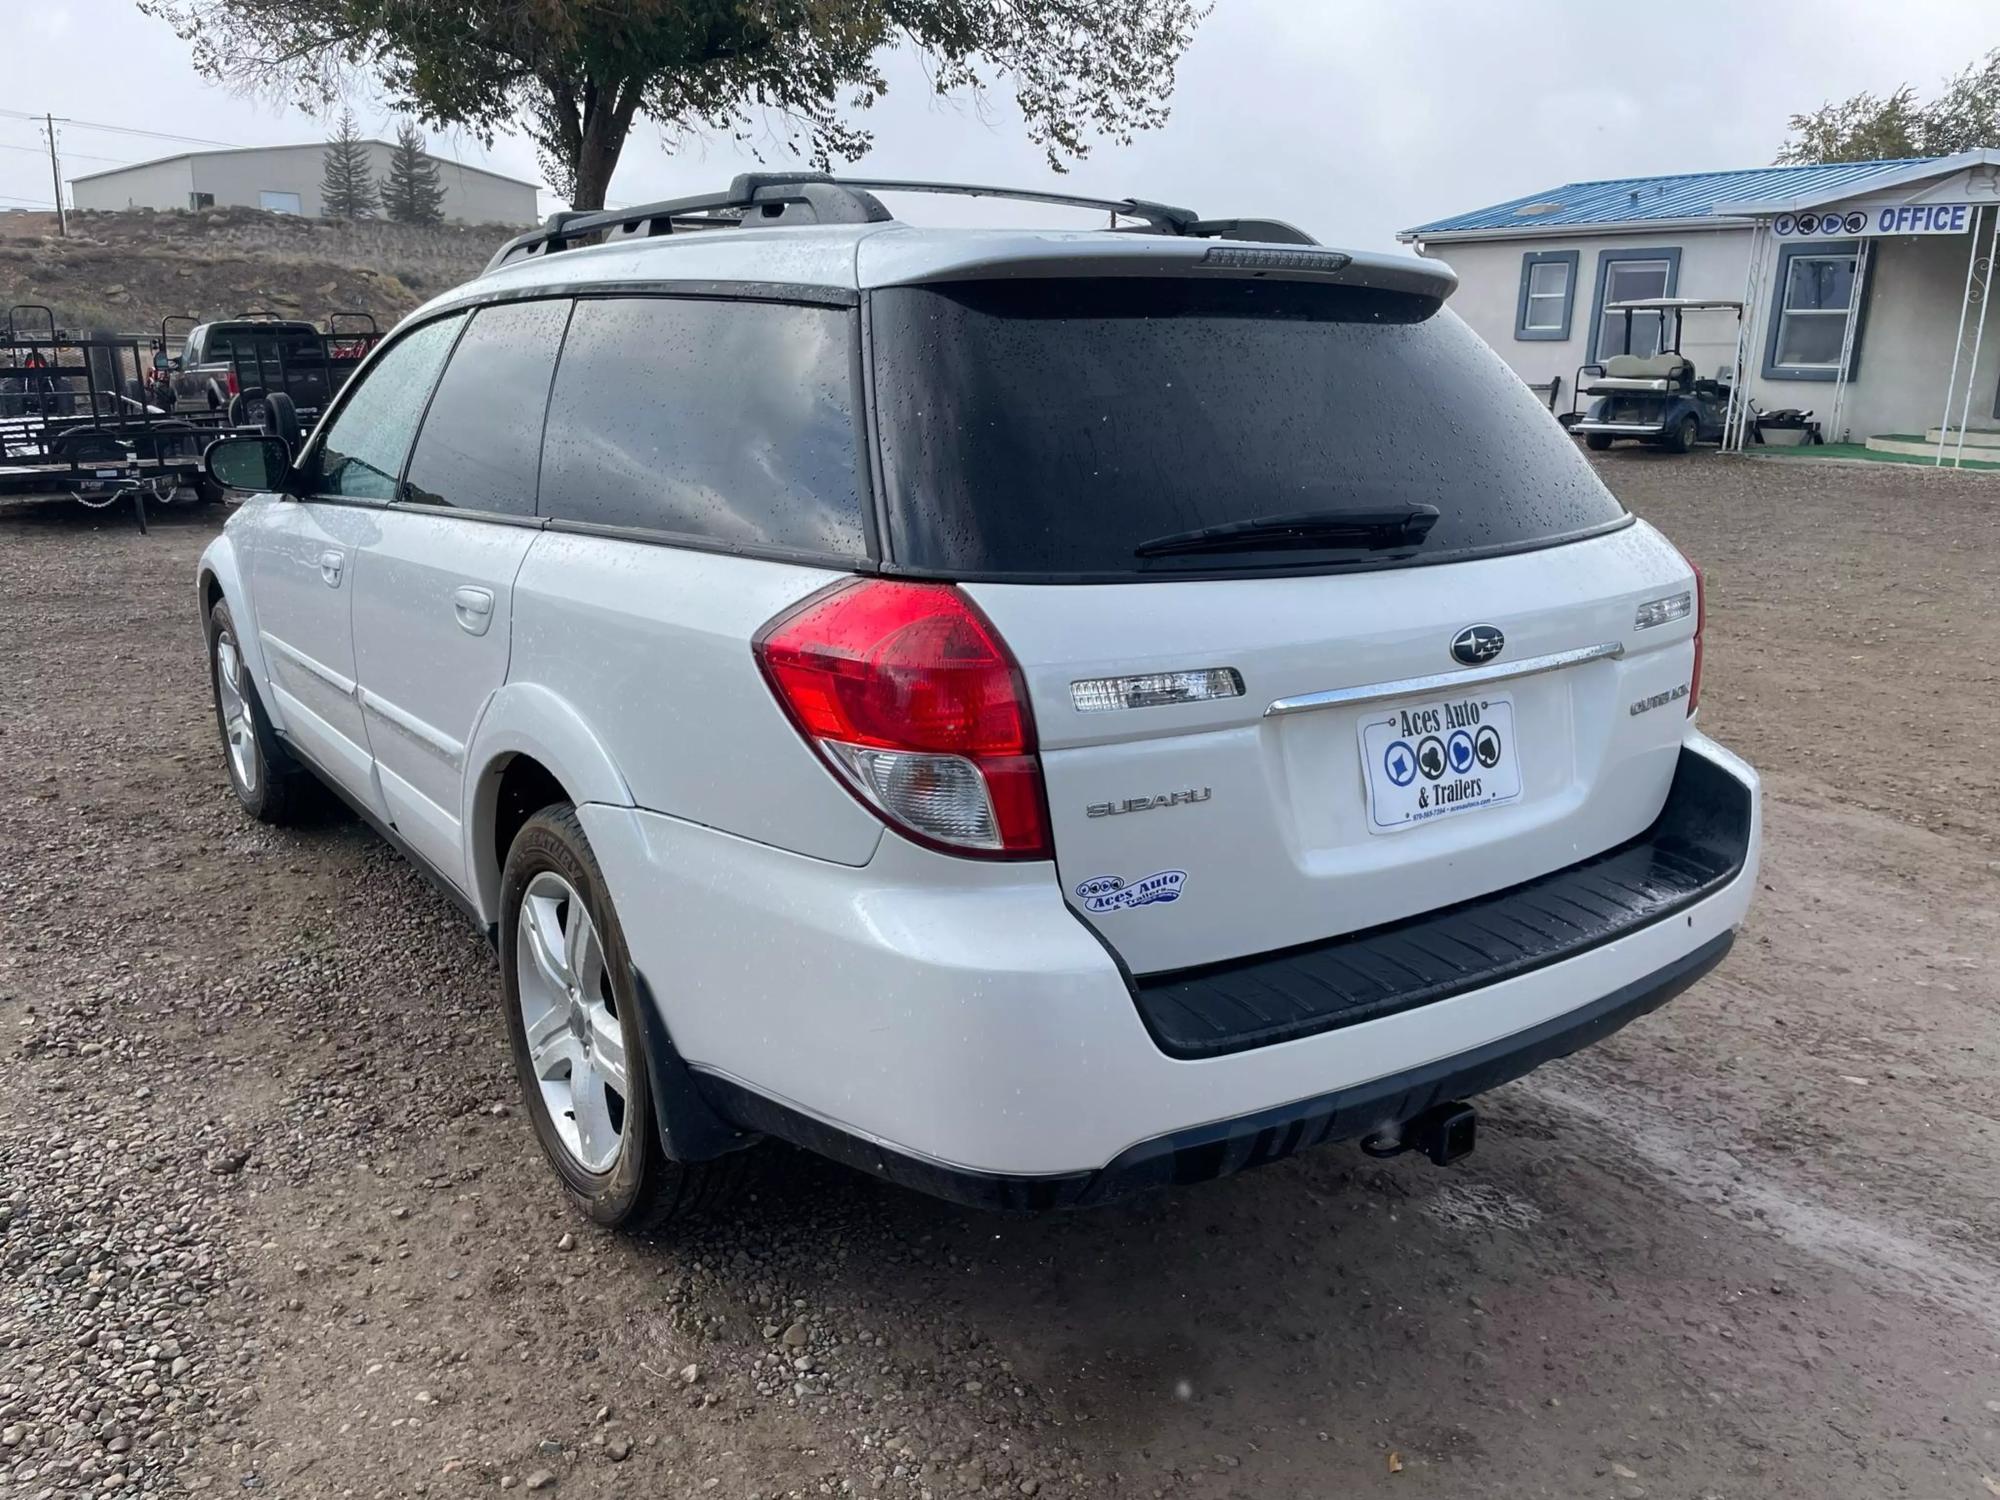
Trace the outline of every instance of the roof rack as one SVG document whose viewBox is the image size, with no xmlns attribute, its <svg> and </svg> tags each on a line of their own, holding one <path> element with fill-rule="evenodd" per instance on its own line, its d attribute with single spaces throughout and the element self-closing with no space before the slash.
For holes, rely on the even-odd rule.
<svg viewBox="0 0 2000 1500">
<path fill-rule="evenodd" d="M 874 194 L 881 192 L 908 192 L 997 198 L 1095 210 L 1143 222 L 1124 231 L 1306 245 L 1317 243 L 1302 231 L 1275 219 L 1202 219 L 1191 210 L 1134 198 L 1113 200 L 1035 190 L 940 182 L 832 177 L 822 173 L 747 173 L 736 176 L 727 190 L 613 210 L 554 213 L 542 225 L 503 244 L 486 267 L 487 273 L 519 260 L 560 252 L 577 243 L 609 242 L 702 230 L 891 221 L 895 218 Z"/>
</svg>

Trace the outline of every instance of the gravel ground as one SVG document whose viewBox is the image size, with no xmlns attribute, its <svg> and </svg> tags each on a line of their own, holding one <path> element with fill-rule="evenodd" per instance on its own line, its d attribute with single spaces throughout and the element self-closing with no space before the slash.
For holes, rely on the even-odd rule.
<svg viewBox="0 0 2000 1500">
<path fill-rule="evenodd" d="M 351 822 L 280 834 L 246 822 L 227 794 L 208 704 L 190 578 L 217 517 L 165 517 L 150 536 L 58 506 L 0 515 L 0 808 L 0 1393 L 0 1496 L 261 1492 L 289 1496 L 629 1495 L 1148 1496 L 1972 1497 L 2000 1495 L 2000 904 L 1999 479 L 1634 453 L 1604 459 L 1606 479 L 1706 566 L 1712 591 L 1706 723 L 1767 775 L 1766 891 L 1730 963 L 1671 1007 L 1592 1051 L 1488 1097 L 1480 1152 L 1449 1171 L 1332 1148 L 1241 1178 L 1074 1216 L 1029 1220 L 968 1214 L 775 1149 L 755 1199 L 732 1221 L 642 1242 L 603 1236 L 564 1212 L 513 1099 L 489 953 L 440 896 Z"/>
</svg>

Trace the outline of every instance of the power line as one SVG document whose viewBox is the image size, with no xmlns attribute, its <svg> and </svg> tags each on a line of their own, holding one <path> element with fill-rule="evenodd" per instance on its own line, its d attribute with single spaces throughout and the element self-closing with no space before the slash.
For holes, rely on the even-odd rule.
<svg viewBox="0 0 2000 1500">
<path fill-rule="evenodd" d="M 108 158 L 90 154 L 71 151 L 64 151 L 63 155 L 64 159 L 77 159 L 123 165 L 135 164 L 129 159 Z M 0 142 L 0 149 L 5 149 L 23 152 L 40 156 L 45 154 L 45 147 L 27 147 L 4 142 Z"/>
<path fill-rule="evenodd" d="M 8 202 L 46 209 L 53 209 L 55 205 L 45 200 L 14 197 L 10 195 L 0 194 L 0 201 Z"/>
<path fill-rule="evenodd" d="M 193 137 L 126 126 L 68 118 L 59 121 L 77 128 L 125 135 L 160 139 L 184 143 L 227 148 L 238 148 L 240 143 Z M 0 108 L 0 117 L 33 121 L 40 124 L 44 117 L 10 109 Z"/>
</svg>

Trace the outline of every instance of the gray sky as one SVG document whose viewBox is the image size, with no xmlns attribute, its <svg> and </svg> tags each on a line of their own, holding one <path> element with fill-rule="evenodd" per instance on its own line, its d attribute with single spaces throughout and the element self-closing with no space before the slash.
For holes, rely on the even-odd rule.
<svg viewBox="0 0 2000 1500">
<path fill-rule="evenodd" d="M 929 97 L 913 64 L 891 60 L 891 96 L 871 114 L 878 147 L 857 169 L 884 176 L 954 178 L 1177 202 L 1214 216 L 1254 214 L 1292 219 L 1327 243 L 1381 248 L 1399 228 L 1572 180 L 1761 165 L 1778 149 L 1788 113 L 1865 88 L 1882 91 L 1908 80 L 1922 92 L 2000 43 L 2000 12 L 1984 0 L 1768 0 L 1754 7 L 1686 0 L 1663 9 L 1553 0 L 1538 4 L 1384 0 L 1368 6 L 1324 0 L 1219 0 L 1184 61 L 1170 124 L 1124 149 L 1103 145 L 1065 177 L 1054 177 L 1024 138 L 1004 88 L 981 106 Z M 0 0 L 10 62 L 0 116 L 0 206 L 47 205 L 52 187 L 38 127 L 17 112 L 73 117 L 60 131 L 67 176 L 192 148 L 175 142 L 85 127 L 84 120 L 245 145 L 319 139 L 326 123 L 206 84 L 191 71 L 184 44 L 125 0 Z M 726 140 L 669 151 L 657 126 L 639 123 L 612 186 L 613 202 L 637 202 L 714 187 L 757 162 Z M 501 137 L 489 152 L 467 135 L 435 135 L 435 153 L 543 181 L 526 139 Z M 898 204 L 912 219 L 974 221 L 992 212 Z M 394 121 L 380 105 L 357 96 L 364 132 L 391 136 Z"/>
</svg>

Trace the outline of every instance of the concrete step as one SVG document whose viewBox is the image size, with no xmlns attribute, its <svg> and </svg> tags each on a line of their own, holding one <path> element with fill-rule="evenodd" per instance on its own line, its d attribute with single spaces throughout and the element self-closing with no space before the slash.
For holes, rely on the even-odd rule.
<svg viewBox="0 0 2000 1500">
<path fill-rule="evenodd" d="M 2000 426 L 1969 424 L 1965 432 L 1965 445 L 1968 450 L 1974 447 L 1989 448 L 2000 448 Z M 1942 437 L 1955 449 L 1957 442 L 1958 428 L 1942 429 L 1933 426 L 1925 435 L 1928 442 L 1934 447 Z"/>
<path fill-rule="evenodd" d="M 1934 459 L 1938 452 L 1938 441 L 1934 433 L 1925 439 L 1912 434 L 1875 435 L 1867 438 L 1863 446 L 1870 451 L 1929 459 Z M 1979 434 L 1969 432 L 1962 456 L 1956 445 L 1956 430 L 1945 446 L 1944 463 L 1950 465 L 1961 458 L 1966 462 L 1977 462 L 1989 466 L 2000 462 L 2000 444 L 1984 445 L 1973 441 Z"/>
<path fill-rule="evenodd" d="M 1878 435 L 1867 437 L 1864 446 L 1871 451 L 1911 456 L 1934 456 L 1937 449 L 1936 438 L 1920 439 L 1912 434 Z M 1947 450 L 1947 460 L 1951 455 L 1951 450 Z"/>
</svg>

